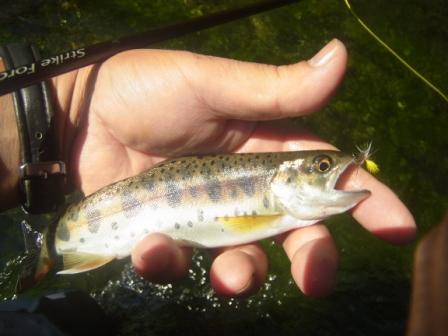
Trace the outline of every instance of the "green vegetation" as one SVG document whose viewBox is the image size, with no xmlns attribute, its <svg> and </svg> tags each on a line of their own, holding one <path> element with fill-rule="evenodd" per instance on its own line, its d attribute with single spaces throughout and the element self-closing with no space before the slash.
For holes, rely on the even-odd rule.
<svg viewBox="0 0 448 336">
<path fill-rule="evenodd" d="M 353 151 L 355 146 L 372 141 L 376 150 L 375 161 L 382 167 L 378 177 L 394 189 L 412 211 L 419 227 L 420 237 L 439 221 L 448 203 L 448 156 L 448 104 L 405 68 L 369 35 L 350 14 L 342 0 L 303 0 L 298 4 L 160 44 L 158 48 L 186 49 L 191 51 L 251 61 L 284 64 L 309 57 L 333 37 L 338 37 L 347 45 L 350 57 L 346 79 L 330 104 L 319 113 L 295 121 L 299 127 L 307 127 L 344 150 Z M 209 287 L 206 270 L 209 262 L 205 254 L 198 255 L 189 277 L 183 283 L 166 286 L 155 286 L 141 280 L 134 274 L 127 262 L 116 262 L 101 270 L 71 277 L 55 277 L 45 282 L 30 294 L 38 294 L 50 288 L 77 287 L 87 289 L 120 323 L 121 335 L 143 334 L 166 335 L 176 332 L 187 335 L 209 334 L 222 335 L 231 333 L 269 335 L 275 333 L 282 335 L 400 335 L 404 333 L 408 309 L 413 246 L 394 247 L 369 235 L 346 215 L 328 221 L 341 253 L 341 265 L 336 292 L 328 298 L 317 300 L 303 297 L 290 280 L 288 262 L 279 248 L 265 242 L 270 257 L 271 271 L 268 282 L 257 296 L 245 301 L 227 300 L 215 297 Z M 224 9 L 243 5 L 251 1 L 159 0 L 63 1 L 21 0 L 3 8 L 0 17 L 0 43 L 27 41 L 37 43 L 47 56 L 66 50 Z M 446 53 L 448 49 L 448 6 L 444 0 L 419 1 L 415 0 L 369 1 L 354 0 L 350 3 L 367 25 L 411 64 L 444 92 L 448 91 Z M 0 215 L 0 267 L 0 297 L 11 298 L 22 247 L 19 224 L 22 217 L 17 210 Z"/>
</svg>

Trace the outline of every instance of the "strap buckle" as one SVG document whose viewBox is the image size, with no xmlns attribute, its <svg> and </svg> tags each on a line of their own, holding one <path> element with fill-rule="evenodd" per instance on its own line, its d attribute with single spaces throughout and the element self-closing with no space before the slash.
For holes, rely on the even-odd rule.
<svg viewBox="0 0 448 336">
<path fill-rule="evenodd" d="M 27 163 L 20 166 L 20 171 L 22 194 L 22 207 L 25 212 L 35 214 L 59 211 L 59 207 L 64 203 L 64 191 L 66 172 L 66 168 L 64 162 L 60 161 L 46 161 L 42 162 Z"/>
<path fill-rule="evenodd" d="M 24 164 L 19 167 L 20 178 L 23 179 L 41 178 L 46 179 L 51 175 L 66 175 L 66 167 L 64 162 L 60 161 L 45 161 L 47 162 L 27 163 Z"/>
</svg>

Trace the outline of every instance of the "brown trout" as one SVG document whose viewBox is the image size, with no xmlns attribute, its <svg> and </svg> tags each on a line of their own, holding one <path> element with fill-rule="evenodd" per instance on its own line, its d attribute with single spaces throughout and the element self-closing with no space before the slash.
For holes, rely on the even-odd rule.
<svg viewBox="0 0 448 336">
<path fill-rule="evenodd" d="M 103 188 L 68 208 L 61 218 L 45 232 L 35 278 L 40 278 L 48 272 L 54 263 L 55 258 L 62 258 L 63 267 L 59 274 L 71 274 L 94 269 L 114 259 L 129 256 L 134 245 L 147 234 L 158 232 L 168 235 L 183 245 L 208 248 L 242 244 L 277 235 L 292 229 L 311 225 L 332 215 L 346 211 L 371 194 L 369 190 L 344 191 L 335 189 L 336 182 L 349 165 L 362 165 L 359 157 L 332 150 L 314 150 L 293 152 L 230 154 L 183 157 L 165 161 L 139 175 L 125 179 Z"/>
</svg>

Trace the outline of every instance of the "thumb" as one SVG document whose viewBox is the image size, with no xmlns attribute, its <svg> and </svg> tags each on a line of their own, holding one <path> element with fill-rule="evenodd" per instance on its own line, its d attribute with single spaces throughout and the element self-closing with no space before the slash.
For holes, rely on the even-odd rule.
<svg viewBox="0 0 448 336">
<path fill-rule="evenodd" d="M 183 69 L 194 89 L 196 94 L 206 106 L 209 112 L 213 113 L 222 118 L 249 120 L 266 120 L 298 116 L 309 113 L 318 109 L 326 103 L 340 82 L 346 69 L 347 53 L 344 44 L 337 39 L 333 39 L 310 60 L 284 66 L 276 66 L 238 61 L 207 56 L 195 55 L 188 59 Z"/>
</svg>

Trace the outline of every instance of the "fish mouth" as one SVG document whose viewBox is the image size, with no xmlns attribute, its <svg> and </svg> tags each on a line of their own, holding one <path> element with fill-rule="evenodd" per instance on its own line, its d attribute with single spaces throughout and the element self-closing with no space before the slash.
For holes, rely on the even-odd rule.
<svg viewBox="0 0 448 336">
<path fill-rule="evenodd" d="M 355 157 L 346 157 L 342 162 L 338 168 L 330 178 L 329 180 L 328 189 L 329 191 L 348 203 L 356 203 L 366 198 L 371 195 L 371 191 L 365 189 L 357 190 L 344 190 L 338 189 L 338 185 L 343 185 L 349 176 L 349 168 L 358 167 L 360 166 Z"/>
</svg>

